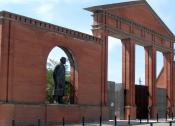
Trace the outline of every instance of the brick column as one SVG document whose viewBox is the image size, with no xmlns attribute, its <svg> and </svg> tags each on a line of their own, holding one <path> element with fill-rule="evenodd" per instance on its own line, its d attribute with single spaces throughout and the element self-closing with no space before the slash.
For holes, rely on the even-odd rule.
<svg viewBox="0 0 175 126">
<path fill-rule="evenodd" d="M 167 92 L 166 97 L 167 95 L 167 110 L 169 113 L 170 114 L 172 113 L 173 107 L 174 106 L 173 103 L 173 79 L 172 81 L 173 77 L 173 53 L 169 52 L 170 53 L 166 53 L 162 54 L 164 55 L 164 63 L 165 77 L 165 81 L 167 89 L 166 92 Z"/>
<path fill-rule="evenodd" d="M 95 12 L 93 16 L 94 20 L 93 26 L 91 27 L 93 27 L 92 31 L 94 36 L 102 39 L 103 41 L 102 45 L 101 60 L 102 58 L 101 63 L 102 70 L 101 74 L 102 78 L 101 80 L 102 84 L 101 87 L 102 97 L 101 95 L 102 99 L 102 105 L 107 106 L 108 97 L 107 94 L 108 96 L 107 87 L 108 89 L 107 83 L 108 79 L 107 81 L 108 69 L 108 35 L 109 37 L 108 32 L 105 27 L 105 29 L 104 30 L 101 26 L 101 24 L 106 24 L 107 20 L 107 19 L 106 15 L 102 15 L 106 13 L 105 12 L 101 10 L 101 11 L 99 10 Z"/>
<path fill-rule="evenodd" d="M 108 79 L 107 81 L 108 69 L 108 33 L 101 29 L 93 29 L 93 35 L 97 37 L 102 39 L 103 41 L 102 45 L 101 46 L 101 83 L 100 88 L 101 88 L 100 109 L 100 116 L 101 114 L 103 119 L 104 117 L 104 116 L 106 113 L 106 109 L 103 108 L 108 105 L 108 87 L 107 83 Z"/>
<path fill-rule="evenodd" d="M 150 46 L 149 47 L 145 47 L 145 83 L 147 87 L 148 85 L 148 92 L 149 96 L 148 103 L 150 118 L 155 118 L 156 116 L 157 111 L 156 110 L 156 49 L 154 47 Z"/>
<path fill-rule="evenodd" d="M 136 118 L 136 114 L 135 101 L 135 44 L 133 40 L 131 39 L 123 39 L 122 42 L 122 82 L 124 85 L 124 90 L 125 88 L 124 95 L 124 103 L 125 119 L 128 119 L 129 114 L 131 118 L 134 119 Z"/>
</svg>

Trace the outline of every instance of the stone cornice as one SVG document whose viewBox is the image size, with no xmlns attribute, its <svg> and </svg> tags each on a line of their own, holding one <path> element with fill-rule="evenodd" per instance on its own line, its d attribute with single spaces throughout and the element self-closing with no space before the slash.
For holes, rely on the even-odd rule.
<svg viewBox="0 0 175 126">
<path fill-rule="evenodd" d="M 110 4 L 100 5 L 90 7 L 84 8 L 84 9 L 88 11 L 93 12 L 100 9 L 106 10 L 109 9 L 114 9 L 124 7 L 133 6 L 137 4 L 138 5 L 140 5 L 141 3 L 141 5 L 145 3 L 145 0 L 136 0 L 138 1 L 133 1 L 118 3 L 114 3 Z"/>
<path fill-rule="evenodd" d="M 17 22 L 23 24 L 33 26 L 33 27 L 46 30 L 50 32 L 53 32 L 61 34 L 67 36 L 78 39 L 88 41 L 94 42 L 98 44 L 102 44 L 102 40 L 101 39 L 88 34 L 83 33 L 73 30 L 59 26 L 52 24 L 41 21 L 27 17 L 12 13 L 5 11 L 1 11 L 0 14 L 0 19 L 4 19 Z"/>
<path fill-rule="evenodd" d="M 138 23 L 126 18 L 124 18 L 120 16 L 112 14 L 110 12 L 103 10 L 99 10 L 101 11 L 97 11 L 99 12 L 94 14 L 95 16 L 95 14 L 99 15 L 111 17 L 112 19 L 120 21 L 126 24 L 131 25 L 138 28 L 139 29 L 154 35 L 166 40 L 168 40 L 172 42 L 175 42 L 175 38 L 174 36 L 170 37 L 162 34 L 154 30 L 143 25 Z"/>
<path fill-rule="evenodd" d="M 146 0 L 138 0 L 136 1 L 131 1 L 127 2 L 117 3 L 102 5 L 95 6 L 91 7 L 85 8 L 85 10 L 95 13 L 96 11 L 101 10 L 105 11 L 119 9 L 123 8 L 127 8 L 131 6 L 134 6 L 145 5 L 154 16 L 163 26 L 166 30 L 167 32 L 173 36 L 175 35 L 172 33 L 172 32 L 162 20 L 152 8 L 148 3 Z"/>
<path fill-rule="evenodd" d="M 129 33 L 119 29 L 111 27 L 112 26 L 106 25 L 100 24 L 102 25 L 94 26 L 94 30 L 97 29 L 101 29 L 105 30 L 110 33 L 115 34 L 116 34 L 120 35 L 122 39 L 125 38 L 131 38 L 137 41 L 135 42 L 138 44 L 142 43 L 142 45 L 147 46 L 153 46 L 158 50 L 162 52 L 172 52 L 172 49 L 164 46 L 162 46 L 159 44 L 153 41 L 148 41 L 142 40 L 144 39 L 139 36 L 132 34 L 132 35 Z M 136 42 L 139 41 L 138 43 Z"/>
</svg>

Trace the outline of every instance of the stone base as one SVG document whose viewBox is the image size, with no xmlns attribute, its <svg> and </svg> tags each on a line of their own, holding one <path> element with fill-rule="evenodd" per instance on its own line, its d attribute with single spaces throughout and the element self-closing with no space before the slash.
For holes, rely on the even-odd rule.
<svg viewBox="0 0 175 126">
<path fill-rule="evenodd" d="M 75 105 L 60 105 L 56 104 L 40 105 L 34 105 L 14 104 L 0 104 L 0 126 L 11 126 L 12 122 L 12 120 L 15 120 L 16 125 L 21 125 L 25 126 L 37 124 L 39 119 L 41 121 L 41 125 L 47 124 L 49 126 L 55 124 L 61 124 L 62 122 L 63 117 L 64 117 L 65 123 L 80 123 L 83 116 L 85 117 L 86 122 L 98 121 L 101 113 L 100 110 L 100 106 L 91 106 L 85 105 L 87 106 Z M 107 120 L 108 118 L 108 109 L 107 107 L 103 107 L 103 109 L 102 116 L 104 120 Z"/>
<path fill-rule="evenodd" d="M 168 107 L 167 110 L 168 113 L 167 114 L 168 117 L 170 118 L 175 115 L 175 110 L 174 106 L 170 106 L 172 107 Z M 168 110 L 168 108 L 169 108 L 169 109 Z"/>
<path fill-rule="evenodd" d="M 129 119 L 129 115 L 131 120 L 132 119 L 136 119 L 136 107 L 134 106 L 126 106 L 124 107 L 124 111 L 125 115 L 124 113 L 124 119 L 127 120 Z"/>
<path fill-rule="evenodd" d="M 152 106 L 151 108 L 150 106 L 149 114 L 149 118 L 154 119 L 158 118 L 157 117 L 157 113 L 158 111 L 156 107 L 157 106 Z"/>
<path fill-rule="evenodd" d="M 173 116 L 175 116 L 175 107 L 173 105 L 172 110 Z M 171 114 L 171 116 L 172 116 L 172 115 Z"/>
<path fill-rule="evenodd" d="M 14 118 L 14 105 L 8 104 L 0 104 L 0 126 L 11 126 L 11 123 Z"/>
</svg>

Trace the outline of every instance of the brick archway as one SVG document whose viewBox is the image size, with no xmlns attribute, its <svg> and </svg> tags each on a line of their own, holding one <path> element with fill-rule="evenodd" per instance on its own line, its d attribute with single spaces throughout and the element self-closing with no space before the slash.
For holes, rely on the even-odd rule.
<svg viewBox="0 0 175 126">
<path fill-rule="evenodd" d="M 167 107 L 170 113 L 174 111 L 174 97 L 173 92 L 174 88 L 173 71 L 174 64 L 173 63 L 174 48 L 173 46 L 175 39 L 174 35 L 167 27 L 145 0 L 141 0 L 139 1 L 129 2 L 106 5 L 98 6 L 87 8 L 87 10 L 93 12 L 94 23 L 92 31 L 94 36 L 93 36 L 76 31 L 51 24 L 34 19 L 4 11 L 0 12 L 0 86 L 0 108 L 1 112 L 0 117 L 0 125 L 9 126 L 12 120 L 15 120 L 17 124 L 26 125 L 36 122 L 36 119 L 41 119 L 41 124 L 55 124 L 62 121 L 62 117 L 63 117 L 70 122 L 80 122 L 82 116 L 85 116 L 87 120 L 93 121 L 99 119 L 100 115 L 105 119 L 108 119 L 107 88 L 107 78 L 108 36 L 116 37 L 122 40 L 122 54 L 123 84 L 126 91 L 125 102 L 125 118 L 127 119 L 129 114 L 134 120 L 136 115 L 134 78 L 135 80 L 135 43 L 145 47 L 146 70 L 145 68 L 145 81 L 149 91 L 149 106 L 151 110 L 151 116 L 154 117 L 157 111 L 156 108 L 156 59 L 156 50 L 163 52 L 164 60 L 163 85 L 166 89 Z M 45 70 L 46 62 L 48 54 L 52 48 L 57 45 L 63 47 L 71 51 L 76 60 L 78 68 L 78 77 L 74 80 L 78 81 L 76 96 L 77 96 L 76 105 L 61 106 L 59 105 L 49 105 L 45 104 L 45 85 L 46 87 Z"/>
<path fill-rule="evenodd" d="M 70 90 L 72 90 L 72 94 L 70 94 L 70 104 L 76 104 L 78 99 L 77 100 L 78 81 L 78 65 L 76 61 L 76 58 L 71 50 L 65 47 L 57 45 L 58 46 L 54 46 L 50 51 L 48 55 L 49 57 L 49 55 L 52 51 L 54 48 L 58 48 L 62 50 L 66 55 L 69 61 L 70 65 L 70 83 L 72 86 L 70 87 L 74 88 Z M 58 55 L 56 54 L 55 54 L 56 56 Z M 47 60 L 49 58 L 48 56 Z M 59 62 L 58 60 L 57 62 Z M 47 66 L 47 63 L 46 64 Z"/>
<path fill-rule="evenodd" d="M 166 69 L 164 73 L 163 84 L 165 88 L 167 97 L 167 108 L 170 114 L 174 111 L 173 90 L 174 89 L 173 82 L 173 57 L 174 53 L 173 48 L 174 50 L 173 44 L 175 40 L 174 34 L 173 34 L 159 17 L 145 0 L 141 0 L 139 1 L 135 1 L 104 5 L 90 7 L 85 9 L 93 13 L 93 25 L 92 27 L 93 35 L 102 39 L 103 39 L 103 50 L 105 54 L 105 63 L 107 59 L 107 52 L 108 40 L 106 39 L 109 35 L 116 38 L 121 39 L 123 47 L 122 48 L 122 71 L 122 82 L 126 91 L 125 100 L 125 119 L 127 119 L 129 115 L 134 119 L 136 114 L 135 97 L 135 44 L 142 45 L 145 49 L 145 82 L 148 87 L 149 97 L 149 103 L 148 108 L 150 108 L 150 117 L 155 117 L 158 112 L 156 107 L 157 103 L 156 98 L 156 86 L 161 86 L 156 83 L 156 51 L 162 52 L 164 56 L 164 68 Z M 107 69 L 107 64 L 106 62 L 104 68 Z M 107 83 L 105 78 L 104 80 L 106 84 Z"/>
<path fill-rule="evenodd" d="M 26 125 L 37 122 L 36 119 L 41 119 L 41 123 L 54 124 L 61 122 L 63 117 L 70 122 L 78 122 L 82 116 L 85 116 L 87 120 L 97 120 L 102 113 L 104 114 L 103 118 L 107 118 L 108 107 L 101 104 L 104 104 L 104 86 L 102 82 L 103 76 L 100 72 L 104 69 L 101 64 L 103 56 L 102 53 L 102 40 L 93 36 L 44 22 L 7 12 L 0 12 L 1 17 L 0 22 L 1 45 L 0 50 L 2 55 L 0 57 L 0 71 L 2 71 L 0 75 L 0 100 L 1 102 L 0 107 L 1 113 L 9 113 L 7 114 L 1 114 L 4 116 L 0 116 L 0 124 L 9 125 L 13 119 L 17 124 Z M 46 74 L 46 63 L 49 52 L 54 46 L 64 47 L 64 50 L 67 50 L 73 54 L 74 61 L 76 62 L 75 71 L 76 96 L 76 104 L 72 105 L 51 105 L 45 104 Z M 71 116 L 73 112 L 74 116 Z"/>
</svg>

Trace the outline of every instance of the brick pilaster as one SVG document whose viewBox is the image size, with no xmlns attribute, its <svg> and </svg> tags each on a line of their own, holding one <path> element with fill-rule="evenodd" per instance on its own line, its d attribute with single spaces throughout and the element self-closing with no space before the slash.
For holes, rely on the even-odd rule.
<svg viewBox="0 0 175 126">
<path fill-rule="evenodd" d="M 156 110 L 156 49 L 154 47 L 150 46 L 149 47 L 145 47 L 145 83 L 147 87 L 148 85 L 148 91 L 149 99 L 148 103 L 149 105 L 148 104 L 149 114 L 150 118 L 155 118 L 156 116 L 157 111 Z"/>
<path fill-rule="evenodd" d="M 164 61 L 165 77 L 165 81 L 167 89 L 166 92 L 167 92 L 166 97 L 167 95 L 167 111 L 170 115 L 172 113 L 173 107 L 174 106 L 173 103 L 173 79 L 172 81 L 173 77 L 173 53 L 169 52 L 170 53 L 166 53 L 162 54 L 164 55 Z"/>
<path fill-rule="evenodd" d="M 124 99 L 125 115 L 125 119 L 128 119 L 129 114 L 131 118 L 134 119 L 136 118 L 136 114 L 135 101 L 135 44 L 133 40 L 131 39 L 123 39 L 122 42 L 122 82 L 124 85 Z"/>
</svg>

